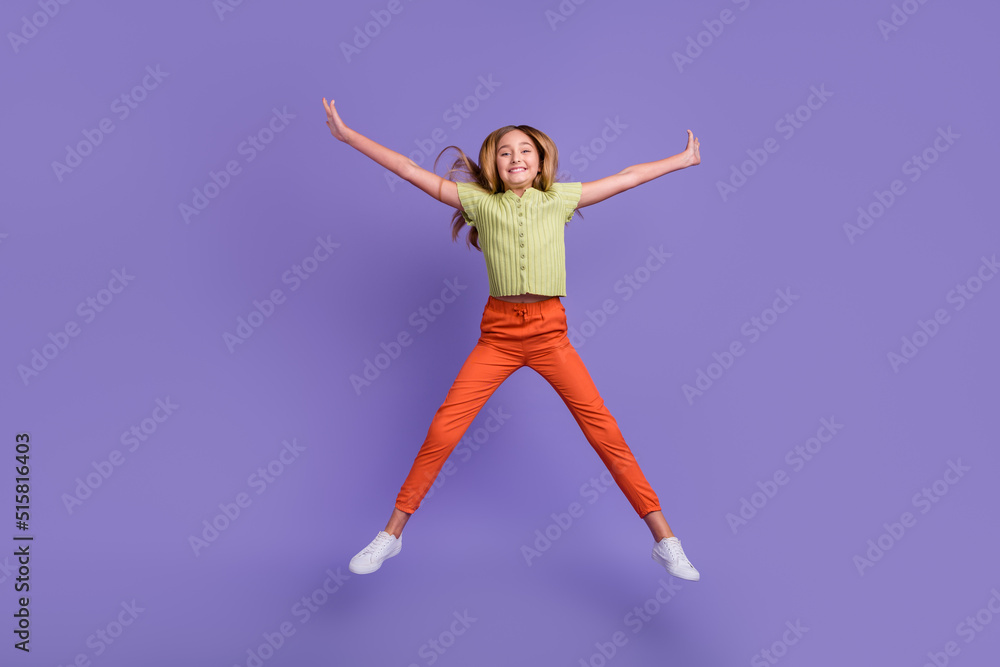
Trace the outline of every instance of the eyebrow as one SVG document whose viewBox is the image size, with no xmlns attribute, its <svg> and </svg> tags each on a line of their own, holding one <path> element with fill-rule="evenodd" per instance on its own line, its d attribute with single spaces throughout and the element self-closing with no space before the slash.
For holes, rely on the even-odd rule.
<svg viewBox="0 0 1000 667">
<path fill-rule="evenodd" d="M 533 146 L 531 142 L 527 141 L 523 141 L 518 145 L 527 145 L 531 148 Z M 497 148 L 498 151 L 504 148 L 510 148 L 509 144 L 505 144 Z"/>
</svg>

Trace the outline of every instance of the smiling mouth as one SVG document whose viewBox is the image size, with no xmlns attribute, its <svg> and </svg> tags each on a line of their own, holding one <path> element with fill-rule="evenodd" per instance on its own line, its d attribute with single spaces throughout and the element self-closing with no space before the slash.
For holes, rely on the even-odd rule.
<svg viewBox="0 0 1000 667">
<path fill-rule="evenodd" d="M 526 171 L 526 168 L 514 168 L 509 170 L 509 173 L 521 172 Z"/>
</svg>

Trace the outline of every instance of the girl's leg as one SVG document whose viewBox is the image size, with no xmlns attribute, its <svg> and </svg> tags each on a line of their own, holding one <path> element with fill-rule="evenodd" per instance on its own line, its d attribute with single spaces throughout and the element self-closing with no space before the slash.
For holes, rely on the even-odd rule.
<svg viewBox="0 0 1000 667">
<path fill-rule="evenodd" d="M 464 362 L 443 403 L 437 411 L 429 427 L 427 435 L 396 498 L 395 508 L 385 530 L 398 538 L 407 521 L 420 505 L 423 498 L 436 479 L 446 460 L 486 401 L 508 376 L 523 365 L 523 357 L 480 340 Z"/>
<path fill-rule="evenodd" d="M 401 549 L 401 533 L 410 516 L 414 513 L 439 474 L 444 463 L 486 401 L 509 375 L 525 364 L 524 336 L 526 328 L 518 316 L 525 318 L 530 306 L 496 299 L 490 296 L 484 309 L 480 327 L 482 335 L 462 366 L 445 399 L 433 418 L 425 439 L 397 496 L 394 510 L 386 526 L 369 545 L 350 560 L 350 571 L 363 575 L 378 570 L 386 559 L 397 555 Z"/>
<path fill-rule="evenodd" d="M 658 498 L 646 479 L 612 415 L 606 406 L 576 350 L 570 343 L 536 358 L 529 364 L 553 386 L 571 412 L 586 438 L 611 473 L 613 478 L 639 516 L 645 519 L 655 538 L 659 531 L 664 533 L 661 537 L 669 537 L 669 527 L 662 515 Z"/>
<path fill-rule="evenodd" d="M 591 378 L 577 352 L 567 338 L 529 355 L 528 364 L 549 381 L 563 399 L 586 436 L 639 516 L 644 519 L 656 542 L 652 555 L 671 575 L 693 581 L 700 580 L 700 574 L 688 559 L 662 514 L 657 497 L 647 481 L 613 418 L 596 389 Z M 562 326 L 566 327 L 563 310 Z"/>
<path fill-rule="evenodd" d="M 384 530 L 396 537 L 400 538 L 403 528 L 411 515 L 402 511 L 396 508 L 395 507 Z"/>
<path fill-rule="evenodd" d="M 674 535 L 661 511 L 654 510 L 643 517 L 652 534 L 655 541 L 658 542 L 665 538 L 673 537 Z"/>
<path fill-rule="evenodd" d="M 646 479 L 612 415 L 606 406 L 582 360 L 566 335 L 565 309 L 557 300 L 544 310 L 544 316 L 537 320 L 539 345 L 529 351 L 527 363 L 550 383 L 568 407 L 587 439 L 611 473 L 615 481 L 639 516 L 645 520 L 655 538 L 671 537 L 672 533 L 662 514 L 658 498 Z"/>
</svg>

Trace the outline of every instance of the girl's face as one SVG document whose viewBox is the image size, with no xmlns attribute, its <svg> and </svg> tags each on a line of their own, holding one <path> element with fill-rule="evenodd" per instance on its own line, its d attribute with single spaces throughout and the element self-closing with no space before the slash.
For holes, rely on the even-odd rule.
<svg viewBox="0 0 1000 667">
<path fill-rule="evenodd" d="M 517 189 L 521 190 L 531 186 L 536 176 L 540 171 L 539 157 L 534 142 L 527 134 L 519 130 L 512 130 L 501 137 L 498 143 L 496 162 L 497 171 L 507 190 Z"/>
</svg>

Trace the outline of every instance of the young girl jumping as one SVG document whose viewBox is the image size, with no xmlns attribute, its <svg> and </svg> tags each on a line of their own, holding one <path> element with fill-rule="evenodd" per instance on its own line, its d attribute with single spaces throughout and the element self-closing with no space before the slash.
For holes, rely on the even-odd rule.
<svg viewBox="0 0 1000 667">
<path fill-rule="evenodd" d="M 524 365 L 532 368 L 552 384 L 637 514 L 645 520 L 656 542 L 651 556 L 673 576 L 695 581 L 700 577 L 664 518 L 658 501 L 568 336 L 565 309 L 559 297 L 566 296 L 564 227 L 578 210 L 676 170 L 700 164 L 700 143 L 689 129 L 685 151 L 662 160 L 631 166 L 616 174 L 591 182 L 557 183 L 558 150 L 548 135 L 528 125 L 506 126 L 489 133 L 482 145 L 477 166 L 456 146 L 460 155 L 447 175 L 464 170 L 471 178 L 470 182 L 448 180 L 345 126 L 332 101 L 323 100 L 331 134 L 438 200 L 456 209 L 451 220 L 453 241 L 465 225 L 470 227 L 467 242 L 484 253 L 490 291 L 481 320 L 481 335 L 432 420 L 425 439 L 396 498 L 395 507 L 384 530 L 350 561 L 349 570 L 359 574 L 371 573 L 401 551 L 401 533 L 410 516 L 416 511 L 447 459 L 485 402 L 505 379 Z"/>
</svg>

